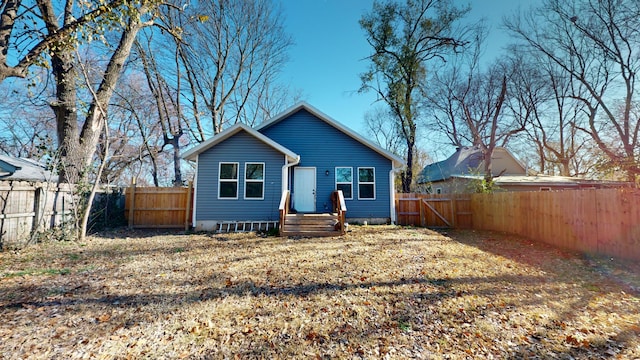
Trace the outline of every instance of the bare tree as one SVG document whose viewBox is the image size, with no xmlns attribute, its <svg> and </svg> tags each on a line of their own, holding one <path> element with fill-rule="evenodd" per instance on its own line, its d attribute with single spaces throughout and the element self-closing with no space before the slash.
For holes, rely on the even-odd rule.
<svg viewBox="0 0 640 360">
<path fill-rule="evenodd" d="M 80 226 L 77 226 L 78 232 L 78 241 L 84 241 L 86 237 L 91 210 L 94 198 L 98 188 L 107 159 L 109 152 L 110 137 L 108 124 L 104 124 L 103 129 L 102 144 L 103 152 L 100 163 L 97 168 L 96 173 L 96 180 L 87 192 L 88 194 L 81 193 L 81 206 L 74 209 L 77 213 L 80 208 L 82 212 L 78 220 Z M 87 84 L 92 98 L 96 100 L 96 110 L 100 113 L 102 118 L 106 120 L 108 118 L 107 114 L 107 110 L 98 99 L 98 95 L 95 90 L 91 87 L 89 76 L 85 67 L 83 66 L 81 61 L 78 61 L 82 76 Z M 79 184 L 76 184 L 77 187 L 83 187 Z M 76 52 L 77 57 L 79 58 L 78 52 Z M 80 190 L 84 192 L 86 190 Z"/>
<path fill-rule="evenodd" d="M 559 0 L 545 0 L 541 7 L 524 17 L 506 20 L 506 27 L 524 43 L 556 65 L 570 80 L 570 97 L 580 102 L 588 122 L 578 129 L 588 133 L 608 159 L 610 167 L 622 169 L 630 181 L 635 181 L 640 173 L 638 162 L 638 133 L 640 129 L 640 119 L 634 111 L 637 103 L 636 94 L 636 77 L 640 68 L 640 3 L 636 1 L 602 0 L 587 0 L 579 2 L 567 2 Z"/>
<path fill-rule="evenodd" d="M 287 88 L 275 82 L 280 67 L 286 59 L 286 51 L 292 42 L 284 32 L 280 11 L 268 0 L 235 1 L 226 0 L 217 2 L 203 2 L 184 5 L 178 1 L 173 1 L 173 6 L 163 7 L 157 22 L 158 27 L 145 29 L 135 44 L 136 62 L 140 71 L 145 77 L 146 87 L 153 100 L 154 118 L 161 131 L 162 144 L 157 154 L 172 154 L 173 185 L 183 185 L 182 163 L 179 151 L 193 139 L 200 143 L 230 124 L 241 121 L 254 126 L 286 106 L 283 100 L 292 97 Z M 151 156 L 154 166 L 164 156 Z"/>
<path fill-rule="evenodd" d="M 132 74 L 121 81 L 112 101 L 109 112 L 112 138 L 110 147 L 111 151 L 101 181 L 105 183 L 118 183 L 125 184 L 132 177 L 138 178 L 142 174 L 150 174 L 153 186 L 160 186 L 160 164 L 162 155 L 163 136 L 157 116 L 155 101 L 146 86 L 146 80 L 138 74 Z"/>
<path fill-rule="evenodd" d="M 458 9 L 449 0 L 408 0 L 403 4 L 393 1 L 374 3 L 372 12 L 361 17 L 360 24 L 365 33 L 366 39 L 374 52 L 369 56 L 370 66 L 368 71 L 361 75 L 362 84 L 361 91 L 373 91 L 389 108 L 405 143 L 406 155 L 406 170 L 402 175 L 402 192 L 410 192 L 413 178 L 414 154 L 416 140 L 417 122 L 424 114 L 421 100 L 428 90 L 427 77 L 427 63 L 434 59 L 442 59 L 445 54 L 465 44 L 455 36 L 453 26 L 468 10 Z"/>
<path fill-rule="evenodd" d="M 480 59 L 484 29 L 479 27 L 476 34 L 473 48 L 460 56 L 449 69 L 433 76 L 434 82 L 439 88 L 429 99 L 434 111 L 435 127 L 444 133 L 451 141 L 452 145 L 461 146 L 471 144 L 479 148 L 483 157 L 485 179 L 489 185 L 493 177 L 491 160 L 495 146 L 505 146 L 512 137 L 524 130 L 531 114 L 531 109 L 527 108 L 517 113 L 507 111 L 508 89 L 513 86 L 514 63 L 502 61 L 494 64 L 484 71 L 480 66 Z"/>
<path fill-rule="evenodd" d="M 78 75 L 74 54 L 77 44 L 59 44 L 50 50 L 52 72 L 55 78 L 55 99 L 49 103 L 56 116 L 58 144 L 61 158 L 64 164 L 61 168 L 61 180 L 66 181 L 71 178 L 84 179 L 87 171 L 90 167 L 105 124 L 104 112 L 98 110 L 107 108 L 124 65 L 130 52 L 138 32 L 150 23 L 142 19 L 156 4 L 144 2 L 138 7 L 131 7 L 126 13 L 126 18 L 111 24 L 119 27 L 120 35 L 118 44 L 111 53 L 97 86 L 86 110 L 86 115 L 82 120 L 78 116 Z M 49 2 L 39 2 L 38 7 L 48 34 L 56 33 L 73 22 L 74 16 L 73 2 L 67 3 L 62 14 L 56 14 L 54 6 Z"/>
<path fill-rule="evenodd" d="M 194 114 L 206 110 L 211 124 L 200 123 L 200 117 L 196 118 L 196 138 L 201 141 L 207 137 L 206 132 L 218 133 L 227 126 L 239 122 L 254 124 L 261 120 L 260 114 L 272 112 L 270 108 L 282 106 L 272 98 L 277 95 L 275 81 L 283 65 L 287 60 L 287 52 L 292 43 L 291 38 L 285 33 L 280 9 L 268 0 L 231 1 L 224 0 L 213 2 L 199 2 L 193 8 L 187 7 L 183 15 L 187 20 L 172 20 L 173 24 L 182 24 L 177 53 L 182 63 L 183 71 L 187 84 L 181 93 L 192 92 L 187 96 L 194 107 Z"/>
<path fill-rule="evenodd" d="M 464 63 L 461 58 L 455 57 L 448 66 L 440 71 L 434 71 L 431 79 L 432 85 L 432 91 L 428 93 L 424 101 L 426 102 L 425 108 L 428 109 L 431 120 L 426 123 L 427 128 L 431 131 L 444 135 L 450 145 L 457 147 L 462 147 L 472 143 L 470 132 L 460 121 L 463 117 L 456 97 L 459 91 L 461 74 Z"/>
<path fill-rule="evenodd" d="M 403 152 L 404 141 L 403 140 L 396 122 L 394 120 L 392 115 L 387 108 L 378 106 L 364 114 L 364 119 L 365 131 L 367 135 L 383 148 L 395 154 L 399 154 Z"/>
<path fill-rule="evenodd" d="M 49 158 L 56 161 L 60 181 L 74 183 L 75 214 L 73 230 L 77 230 L 80 240 L 85 236 L 93 196 L 97 187 L 109 153 L 109 128 L 106 122 L 110 100 L 129 54 L 134 40 L 140 29 L 151 23 L 152 15 L 150 11 L 156 8 L 157 0 L 147 0 L 120 2 L 82 2 L 68 1 L 62 6 L 49 0 L 3 2 L 0 29 L 0 49 L 4 66 L 7 58 L 18 59 L 18 65 L 1 68 L 0 79 L 26 76 L 32 65 L 39 65 L 50 72 L 52 81 L 52 96 L 46 100 L 55 120 L 58 147 L 49 148 Z M 79 54 L 101 42 L 105 46 L 99 51 L 105 60 L 100 66 L 90 69 Z M 114 34 L 117 38 L 115 45 L 106 41 L 107 34 Z M 101 161 L 95 162 L 96 150 L 100 145 L 103 152 L 100 157 Z M 47 82 L 39 85 L 36 81 L 45 95 L 49 89 Z M 102 16 L 99 22 L 95 16 Z"/>
<path fill-rule="evenodd" d="M 587 121 L 581 103 L 571 97 L 571 82 L 568 76 L 559 70 L 554 63 L 532 56 L 531 52 L 521 48 L 512 50 L 511 54 L 515 54 L 511 59 L 515 67 L 512 95 L 509 99 L 509 107 L 515 113 L 520 114 L 526 111 L 529 116 L 530 121 L 526 129 L 528 139 L 535 145 L 540 162 L 539 172 L 565 176 L 586 175 L 590 169 L 586 160 L 589 156 L 587 149 L 589 137 L 583 132 L 577 129 Z"/>
<path fill-rule="evenodd" d="M 509 137 L 524 129 L 524 126 L 514 127 L 503 127 L 504 120 L 503 107 L 507 94 L 507 76 L 497 68 L 492 68 L 488 73 L 471 75 L 461 88 L 461 92 L 454 97 L 461 108 L 464 122 L 471 135 L 473 145 L 481 149 L 483 157 L 485 180 L 490 182 L 493 178 L 492 163 L 493 150 L 499 145 L 505 146 L 508 141 Z"/>
<path fill-rule="evenodd" d="M 157 120 L 162 130 L 163 143 L 161 149 L 163 150 L 167 145 L 171 147 L 173 156 L 174 186 L 183 186 L 180 155 L 181 139 L 185 133 L 183 125 L 186 121 L 182 116 L 180 111 L 181 107 L 180 100 L 180 81 L 177 82 L 178 89 L 171 89 L 165 77 L 161 70 L 151 45 L 151 41 L 149 41 L 146 48 L 142 46 L 140 42 L 136 42 L 136 50 L 142 64 L 142 68 L 146 79 L 146 83 L 154 99 L 154 109 L 156 110 Z"/>
<path fill-rule="evenodd" d="M 0 84 L 0 98 L 4 99 L 0 111 L 0 153 L 39 160 L 45 155 L 43 149 L 55 148 L 55 125 L 53 121 L 53 117 L 46 104 L 33 102 L 28 94 L 29 88 L 27 81 L 12 79 Z"/>
</svg>

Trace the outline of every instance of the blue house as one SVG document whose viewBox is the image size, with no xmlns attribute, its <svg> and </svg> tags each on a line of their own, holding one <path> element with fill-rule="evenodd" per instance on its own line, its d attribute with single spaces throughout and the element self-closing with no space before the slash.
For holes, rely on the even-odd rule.
<svg viewBox="0 0 640 360">
<path fill-rule="evenodd" d="M 183 154 L 183 158 L 196 162 L 193 225 L 197 230 L 249 230 L 286 223 L 286 233 L 302 232 L 304 223 L 317 230 L 323 228 L 317 223 L 329 224 L 331 231 L 339 218 L 336 208 L 341 202 L 346 219 L 351 222 L 386 223 L 395 221 L 394 182 L 395 173 L 403 166 L 403 160 L 374 144 L 306 103 L 301 102 L 255 128 L 251 128 L 243 124 L 236 124 Z"/>
</svg>

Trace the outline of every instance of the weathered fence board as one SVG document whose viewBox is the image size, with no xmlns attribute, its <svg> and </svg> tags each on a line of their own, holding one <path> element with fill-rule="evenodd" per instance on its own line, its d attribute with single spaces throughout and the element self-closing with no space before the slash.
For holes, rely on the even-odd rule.
<svg viewBox="0 0 640 360">
<path fill-rule="evenodd" d="M 31 240 L 32 236 L 38 232 L 50 229 L 58 226 L 69 218 L 73 210 L 72 188 L 67 184 L 37 183 L 14 181 L 2 181 L 0 185 L 0 246 L 20 246 Z"/>
<path fill-rule="evenodd" d="M 474 229 L 502 231 L 549 243 L 561 247 L 586 252 L 640 260 L 640 189 L 588 189 L 582 190 L 539 192 L 510 192 L 490 194 L 472 194 L 473 225 Z"/>
</svg>

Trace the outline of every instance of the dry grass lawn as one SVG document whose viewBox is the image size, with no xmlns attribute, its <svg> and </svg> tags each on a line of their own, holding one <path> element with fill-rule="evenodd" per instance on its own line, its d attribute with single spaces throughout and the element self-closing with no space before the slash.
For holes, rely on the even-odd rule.
<svg viewBox="0 0 640 360">
<path fill-rule="evenodd" d="M 0 359 L 97 358 L 102 359 L 151 358 L 312 358 L 457 358 L 561 358 L 640 358 L 640 265 L 588 257 L 501 234 L 459 230 L 441 234 L 425 229 L 368 226 L 355 228 L 343 238 L 286 239 L 245 234 L 161 234 L 117 232 L 92 238 L 85 243 L 46 243 L 22 250 L 0 252 Z"/>
</svg>

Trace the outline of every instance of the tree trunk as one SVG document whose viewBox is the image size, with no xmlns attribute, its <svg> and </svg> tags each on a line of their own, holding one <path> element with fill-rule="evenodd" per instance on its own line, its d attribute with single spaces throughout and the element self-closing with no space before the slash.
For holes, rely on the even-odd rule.
<svg viewBox="0 0 640 360">
<path fill-rule="evenodd" d="M 54 156 L 60 161 L 59 175 L 62 182 L 73 182 L 76 178 L 75 174 L 81 173 L 84 167 L 79 156 L 81 146 L 78 137 L 77 95 L 76 82 L 78 75 L 73 54 L 74 48 L 67 44 L 56 44 L 51 51 L 51 69 L 55 79 L 56 99 L 49 104 L 55 115 L 57 127 L 58 148 L 59 153 Z M 51 2 L 39 2 L 38 6 L 42 14 L 42 18 L 49 34 L 54 34 L 61 28 Z M 65 14 L 62 26 L 69 20 L 69 15 Z"/>
<path fill-rule="evenodd" d="M 407 167 L 402 177 L 402 193 L 411 193 L 411 186 L 413 178 L 413 147 L 408 144 L 407 155 Z"/>
<path fill-rule="evenodd" d="M 75 82 L 78 75 L 75 68 L 72 54 L 68 52 L 57 51 L 53 53 L 51 58 L 52 68 L 56 83 L 56 100 L 50 104 L 54 112 L 57 126 L 57 134 L 59 149 L 58 159 L 60 160 L 59 176 L 62 182 L 74 182 L 84 167 L 83 163 L 79 155 L 81 146 L 78 137 L 78 119 L 76 106 L 77 100 L 77 96 Z"/>
<path fill-rule="evenodd" d="M 489 146 L 489 147 L 482 146 L 482 152 L 484 164 L 484 178 L 487 183 L 491 182 L 493 178 L 492 164 L 493 146 Z"/>
<path fill-rule="evenodd" d="M 81 180 L 92 162 L 105 122 L 105 118 L 98 108 L 107 108 L 125 62 L 128 57 L 137 33 L 144 25 L 134 16 L 123 31 L 120 41 L 110 60 L 104 73 L 102 81 L 91 104 L 80 134 L 78 134 L 78 121 L 76 105 L 76 92 L 75 81 L 78 72 L 74 70 L 74 61 L 72 49 L 62 49 L 54 52 L 52 59 L 52 65 L 57 83 L 57 95 L 59 100 L 55 106 L 59 142 L 63 161 L 61 180 L 65 182 L 75 182 Z"/>
<path fill-rule="evenodd" d="M 174 173 L 175 177 L 173 183 L 174 186 L 177 187 L 183 186 L 183 182 L 180 164 L 181 164 L 180 152 L 179 139 L 183 133 L 181 132 L 178 134 L 173 136 L 172 141 L 173 155 Z"/>
</svg>

